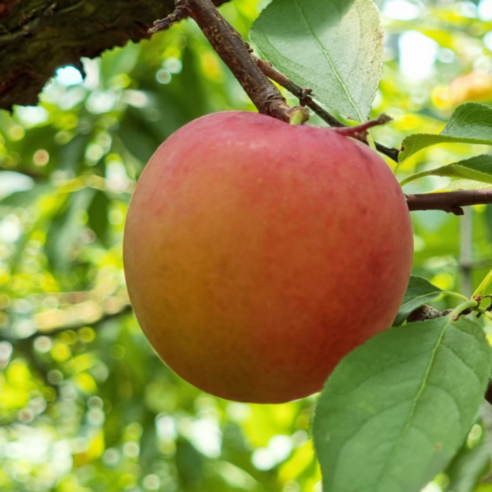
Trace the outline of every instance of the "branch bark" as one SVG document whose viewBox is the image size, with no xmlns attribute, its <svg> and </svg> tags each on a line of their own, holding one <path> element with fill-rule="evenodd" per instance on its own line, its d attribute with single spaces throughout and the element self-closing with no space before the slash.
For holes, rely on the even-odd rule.
<svg viewBox="0 0 492 492">
<path fill-rule="evenodd" d="M 105 0 L 93 0 L 89 2 L 78 0 L 24 0 L 20 2 L 0 3 L 0 85 L 0 108 L 10 110 L 14 104 L 27 105 L 37 104 L 39 93 L 58 67 L 67 65 L 80 66 L 80 57 L 96 57 L 105 50 L 117 46 L 123 46 L 128 40 L 136 41 L 149 36 L 148 30 L 156 18 L 166 16 L 174 10 L 174 0 L 121 0 L 117 2 L 109 2 Z"/>
<path fill-rule="evenodd" d="M 211 0 L 186 0 L 185 4 L 190 11 L 190 15 L 196 22 L 213 47 L 229 68 L 260 112 L 274 117 L 289 123 L 294 112 L 301 112 L 303 108 L 290 108 L 277 88 L 260 69 L 252 56 L 250 49 L 241 36 L 221 15 Z"/>
<path fill-rule="evenodd" d="M 174 11 L 175 4 L 174 0 L 93 0 L 89 2 L 84 0 L 0 0 L 0 109 L 11 110 L 13 105 L 31 105 L 37 103 L 39 94 L 46 83 L 59 67 L 69 65 L 80 66 L 80 57 L 98 57 L 104 50 L 126 44 L 129 40 L 136 41 L 150 37 L 148 31 L 152 26 L 155 19 L 166 17 Z M 216 0 L 216 4 L 221 4 L 228 0 Z"/>
<path fill-rule="evenodd" d="M 461 191 L 437 193 L 417 194 L 412 194 L 406 195 L 407 203 L 410 211 L 440 210 L 457 215 L 464 215 L 462 207 L 481 204 L 492 204 L 492 189 L 484 189 L 482 190 Z"/>
</svg>

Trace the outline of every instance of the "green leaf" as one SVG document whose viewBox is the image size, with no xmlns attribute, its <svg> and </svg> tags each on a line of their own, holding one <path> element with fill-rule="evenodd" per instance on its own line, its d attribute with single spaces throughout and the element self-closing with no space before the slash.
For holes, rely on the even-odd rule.
<svg viewBox="0 0 492 492">
<path fill-rule="evenodd" d="M 410 278 L 408 287 L 397 315 L 393 324 L 395 326 L 401 325 L 413 311 L 437 298 L 446 292 L 432 284 L 424 278 L 412 276 Z"/>
<path fill-rule="evenodd" d="M 459 180 L 452 181 L 446 186 L 438 190 L 439 192 L 454 191 L 472 190 L 483 189 L 488 189 L 492 188 L 492 185 L 477 181 L 471 180 L 461 179 L 457 179 Z"/>
<path fill-rule="evenodd" d="M 182 485 L 187 488 L 199 488 L 204 478 L 204 468 L 203 457 L 191 443 L 186 438 L 181 438 L 177 441 L 176 456 L 176 465 Z"/>
<path fill-rule="evenodd" d="M 142 111 L 136 108 L 129 107 L 120 121 L 118 129 L 115 133 L 129 152 L 135 157 L 143 163 L 147 163 L 148 161 L 162 141 L 162 139 L 157 139 L 153 134 L 150 127 L 152 125 L 147 121 L 145 121 L 145 117 Z"/>
<path fill-rule="evenodd" d="M 490 456 L 488 438 L 486 437 L 473 448 L 465 444 L 457 455 L 450 464 L 445 472 L 449 479 L 449 484 L 446 490 L 453 492 L 473 492 L 475 486 L 479 483 L 481 478 L 487 473 L 490 468 Z"/>
<path fill-rule="evenodd" d="M 274 0 L 262 13 L 254 25 L 250 34 L 253 42 L 264 57 L 283 73 L 300 86 L 313 89 L 313 96 L 332 110 L 359 121 L 363 121 L 368 117 L 378 86 L 382 68 L 383 36 L 378 12 L 372 0 Z"/>
<path fill-rule="evenodd" d="M 473 294 L 473 297 L 486 294 L 489 288 L 492 283 L 492 269 L 482 281 L 479 286 L 475 291 Z"/>
<path fill-rule="evenodd" d="M 134 69 L 137 63 L 141 48 L 141 45 L 130 42 L 123 48 L 116 48 L 111 50 L 105 51 L 100 61 L 100 66 L 101 82 L 105 88 L 111 88 L 113 79 L 120 74 L 130 74 Z"/>
<path fill-rule="evenodd" d="M 408 137 L 403 140 L 402 147 L 399 158 L 400 163 L 407 159 L 421 150 L 441 143 L 466 143 L 492 145 L 492 108 L 483 104 L 473 103 L 468 103 L 458 106 L 441 133 L 437 135 L 426 133 L 417 133 Z"/>
<path fill-rule="evenodd" d="M 465 160 L 461 161 L 445 166 L 416 174 L 404 180 L 401 184 L 402 186 L 407 183 L 426 176 L 436 176 L 456 178 L 469 180 L 477 182 L 486 183 L 492 185 L 492 155 L 488 154 L 484 154 Z"/>
<path fill-rule="evenodd" d="M 109 211 L 110 201 L 105 191 L 97 190 L 91 203 L 87 210 L 88 216 L 88 224 L 98 238 L 104 246 L 109 247 Z"/>
<path fill-rule="evenodd" d="M 33 188 L 26 190 L 16 191 L 4 197 L 0 198 L 0 205 L 11 207 L 27 207 L 33 204 L 41 197 L 54 192 L 54 186 L 50 183 L 37 183 Z"/>
<path fill-rule="evenodd" d="M 462 317 L 457 321 L 444 317 L 390 329 L 378 335 L 345 357 L 329 378 L 319 400 L 313 423 L 314 442 L 322 470 L 324 492 L 417 492 L 447 465 L 461 446 L 476 418 L 486 387 L 491 366 L 490 348 L 479 323 Z"/>
<path fill-rule="evenodd" d="M 399 157 L 400 163 L 419 151 L 431 146 L 442 143 L 463 143 L 492 145 L 492 108 L 486 105 L 475 103 L 466 103 L 459 106 L 454 112 L 445 127 L 440 134 L 414 134 L 404 139 Z"/>
<path fill-rule="evenodd" d="M 88 188 L 85 188 L 74 192 L 67 196 L 64 204 L 58 212 L 53 218 L 50 226 L 47 232 L 47 238 L 45 246 L 45 251 L 52 268 L 56 271 L 66 271 L 71 263 L 72 251 L 74 244 L 78 240 L 78 235 L 85 225 L 80 220 L 80 212 L 87 210 L 96 190 Z"/>
</svg>

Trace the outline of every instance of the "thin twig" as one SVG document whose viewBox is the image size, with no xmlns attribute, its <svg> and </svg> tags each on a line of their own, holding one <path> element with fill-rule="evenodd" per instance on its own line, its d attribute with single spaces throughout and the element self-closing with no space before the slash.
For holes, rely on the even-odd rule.
<svg viewBox="0 0 492 492">
<path fill-rule="evenodd" d="M 387 123 L 392 120 L 389 116 L 385 114 L 381 114 L 377 119 L 366 122 L 356 126 L 347 126 L 343 127 L 333 128 L 332 131 L 339 133 L 343 135 L 357 139 L 363 142 L 363 143 L 367 143 L 367 137 L 369 129 L 386 124 Z"/>
<path fill-rule="evenodd" d="M 492 404 L 492 381 L 489 381 L 485 396 L 485 400 L 491 404 Z"/>
<path fill-rule="evenodd" d="M 313 89 L 300 87 L 282 73 L 273 68 L 272 64 L 253 56 L 254 59 L 261 70 L 267 77 L 276 82 L 298 98 L 301 104 L 308 107 L 325 121 L 332 127 L 344 127 L 345 125 L 339 121 L 333 116 L 313 101 L 310 95 Z"/>
<path fill-rule="evenodd" d="M 398 162 L 398 157 L 400 152 L 397 148 L 388 147 L 378 142 L 375 142 L 376 149 L 381 153 L 392 159 L 393 161 Z"/>
<path fill-rule="evenodd" d="M 482 190 L 460 191 L 435 193 L 417 194 L 406 195 L 407 203 L 410 211 L 440 210 L 457 215 L 464 215 L 462 207 L 481 204 L 492 204 L 492 189 L 484 189 Z"/>
<path fill-rule="evenodd" d="M 167 29 L 177 22 L 185 18 L 189 17 L 190 13 L 189 9 L 183 1 L 178 1 L 175 8 L 174 12 L 169 15 L 163 19 L 155 20 L 152 28 L 148 32 L 152 34 L 156 33 L 159 31 Z"/>
<path fill-rule="evenodd" d="M 282 73 L 273 68 L 272 64 L 262 60 L 255 56 L 254 58 L 259 67 L 266 76 L 277 83 L 298 98 L 301 104 L 308 107 L 324 121 L 332 127 L 339 128 L 345 128 L 348 126 L 341 122 L 318 104 L 311 98 L 312 89 L 300 87 Z M 398 162 L 399 149 L 387 147 L 377 142 L 375 144 L 378 151 L 387 156 L 396 162 Z"/>
<path fill-rule="evenodd" d="M 309 115 L 304 108 L 298 107 L 290 108 L 278 89 L 260 69 L 251 55 L 250 49 L 239 33 L 225 20 L 211 0 L 187 0 L 186 5 L 191 10 L 191 15 L 220 57 L 224 61 L 241 85 L 257 108 L 260 113 L 267 114 L 283 121 L 289 122 L 294 114 L 305 113 L 305 120 Z"/>
<path fill-rule="evenodd" d="M 162 30 L 166 30 L 174 24 L 186 18 L 190 17 L 191 13 L 189 9 L 186 5 L 186 0 L 177 0 L 176 5 L 174 12 L 169 15 L 163 19 L 161 19 L 154 21 L 154 26 L 147 32 L 154 34 Z M 213 2 L 215 5 L 217 7 L 229 1 L 230 0 L 214 0 Z"/>
</svg>

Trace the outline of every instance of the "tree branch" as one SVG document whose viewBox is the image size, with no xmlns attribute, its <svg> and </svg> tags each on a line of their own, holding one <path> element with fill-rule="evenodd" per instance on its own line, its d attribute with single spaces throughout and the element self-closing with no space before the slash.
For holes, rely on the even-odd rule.
<svg viewBox="0 0 492 492">
<path fill-rule="evenodd" d="M 272 64 L 254 56 L 254 59 L 261 70 L 267 77 L 276 82 L 298 98 L 301 104 L 308 107 L 332 127 L 344 127 L 345 125 L 339 121 L 315 102 L 310 96 L 312 89 L 308 88 L 302 88 L 296 84 L 282 73 L 273 68 Z"/>
<path fill-rule="evenodd" d="M 266 76 L 277 83 L 299 99 L 301 104 L 308 107 L 324 121 L 332 127 L 339 128 L 347 128 L 347 124 L 346 126 L 314 101 L 310 95 L 313 89 L 300 87 L 282 73 L 273 68 L 272 64 L 255 57 L 254 58 L 259 67 Z M 374 142 L 378 151 L 387 156 L 396 162 L 398 162 L 399 149 L 387 147 L 377 142 Z"/>
<path fill-rule="evenodd" d="M 307 120 L 307 112 L 301 107 L 290 108 L 277 88 L 260 69 L 251 55 L 250 49 L 240 35 L 221 15 L 211 0 L 186 0 L 186 5 L 191 12 L 191 16 L 196 22 L 213 47 L 232 72 L 250 98 L 261 113 L 269 115 L 284 121 L 289 122 L 294 113 L 304 112 Z"/>
<path fill-rule="evenodd" d="M 410 211 L 440 210 L 457 215 L 464 215 L 462 207 L 481 204 L 492 204 L 492 189 L 484 189 L 482 190 L 461 191 L 419 194 L 412 194 L 406 195 L 407 204 Z"/>
<path fill-rule="evenodd" d="M 104 50 L 149 37 L 148 30 L 156 18 L 161 18 L 171 13 L 174 8 L 174 0 L 120 0 L 116 3 L 105 0 L 92 0 L 88 2 L 81 0 L 28 0 L 4 2 L 0 1 L 0 108 L 10 110 L 14 104 L 27 105 L 36 104 L 42 88 L 58 67 L 69 65 L 80 66 L 80 57 L 98 57 Z"/>
</svg>

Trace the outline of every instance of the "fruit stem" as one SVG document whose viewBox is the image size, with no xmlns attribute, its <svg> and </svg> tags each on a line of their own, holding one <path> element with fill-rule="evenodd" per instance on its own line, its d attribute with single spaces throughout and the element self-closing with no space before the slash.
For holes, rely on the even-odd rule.
<svg viewBox="0 0 492 492">
<path fill-rule="evenodd" d="M 367 144 L 368 130 L 371 128 L 382 125 L 392 120 L 392 118 L 382 113 L 378 118 L 356 126 L 339 128 L 334 128 L 331 130 L 344 135 L 357 139 Z"/>
</svg>

